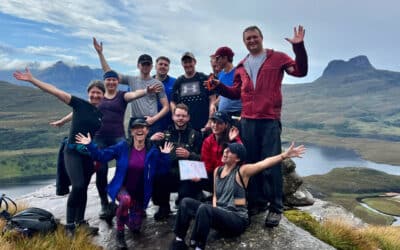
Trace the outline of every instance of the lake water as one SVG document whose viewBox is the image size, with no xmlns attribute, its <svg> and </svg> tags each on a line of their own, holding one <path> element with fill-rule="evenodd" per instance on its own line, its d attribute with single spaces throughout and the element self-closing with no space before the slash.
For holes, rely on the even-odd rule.
<svg viewBox="0 0 400 250">
<path fill-rule="evenodd" d="M 322 147 L 311 145 L 306 145 L 307 151 L 303 158 L 294 158 L 296 165 L 296 171 L 302 176 L 306 176 L 318 174 L 318 175 L 327 173 L 331 170 L 335 168 L 348 167 L 365 167 L 374 169 L 385 172 L 389 174 L 396 175 L 400 175 L 400 166 L 395 166 L 386 164 L 382 164 L 364 160 L 357 155 L 355 151 L 338 148 Z"/>
<path fill-rule="evenodd" d="M 311 145 L 306 145 L 307 149 L 307 152 L 304 158 L 295 158 L 294 160 L 297 166 L 296 171 L 302 176 L 306 176 L 316 174 L 324 174 L 330 171 L 331 169 L 341 167 L 366 167 L 376 169 L 394 175 L 400 175 L 400 166 L 396 166 L 384 164 L 380 164 L 363 160 L 353 151 L 340 148 L 334 148 L 322 147 Z M 18 197 L 22 195 L 30 193 L 44 186 L 55 183 L 55 178 L 49 179 L 33 180 L 10 184 L 4 184 L 0 183 L 0 193 L 5 193 L 11 197 Z"/>
</svg>

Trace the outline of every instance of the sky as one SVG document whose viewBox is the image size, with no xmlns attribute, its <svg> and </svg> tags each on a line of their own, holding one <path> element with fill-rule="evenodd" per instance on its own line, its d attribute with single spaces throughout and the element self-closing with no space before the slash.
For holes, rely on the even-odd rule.
<svg viewBox="0 0 400 250">
<path fill-rule="evenodd" d="M 400 2 L 395 0 L 336 0 L 332 1 L 316 0 L 281 0 L 277 1 L 265 0 L 254 1 L 220 0 L 159 0 L 63 0 L 59 1 L 37 0 L 0 0 L 0 69 L 22 68 L 31 63 L 36 62 L 42 67 L 46 67 L 60 60 L 72 65 L 88 65 L 93 68 L 100 68 L 99 60 L 92 44 L 92 36 L 103 42 L 105 56 L 111 67 L 121 73 L 134 75 L 138 74 L 137 65 L 138 56 L 145 53 L 150 54 L 154 59 L 162 55 L 171 58 L 170 75 L 177 76 L 184 74 L 179 58 L 186 51 L 192 51 L 197 59 L 197 70 L 207 73 L 211 71 L 208 58 L 220 46 L 230 46 L 235 53 L 234 64 L 238 63 L 248 53 L 243 43 L 242 36 L 243 29 L 251 25 L 257 25 L 262 30 L 264 37 L 264 47 L 284 52 L 294 58 L 292 47 L 284 38 L 293 36 L 293 28 L 300 24 L 306 29 L 305 44 L 309 58 L 309 74 L 304 78 L 285 77 L 284 83 L 302 83 L 311 82 L 318 78 L 331 60 L 340 59 L 346 61 L 358 55 L 366 55 L 375 68 L 400 72 L 400 35 L 398 24 Z"/>
</svg>

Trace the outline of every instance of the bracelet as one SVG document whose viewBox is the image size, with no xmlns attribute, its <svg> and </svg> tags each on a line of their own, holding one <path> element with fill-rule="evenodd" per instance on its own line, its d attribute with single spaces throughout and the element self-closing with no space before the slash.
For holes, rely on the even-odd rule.
<svg viewBox="0 0 400 250">
<path fill-rule="evenodd" d="M 145 91 L 145 95 L 148 94 L 148 86 L 143 90 Z"/>
</svg>

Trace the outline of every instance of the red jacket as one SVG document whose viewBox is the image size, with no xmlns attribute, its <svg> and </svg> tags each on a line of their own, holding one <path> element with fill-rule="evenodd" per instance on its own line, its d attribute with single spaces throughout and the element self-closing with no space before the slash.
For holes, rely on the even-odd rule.
<svg viewBox="0 0 400 250">
<path fill-rule="evenodd" d="M 242 60 L 238 65 L 235 72 L 233 87 L 228 87 L 223 84 L 219 84 L 216 89 L 223 96 L 233 99 L 241 99 L 243 108 L 242 109 L 241 117 L 251 119 L 276 119 L 280 120 L 281 115 L 282 99 L 281 87 L 285 69 L 292 66 L 294 67 L 294 72 L 288 74 L 295 76 L 302 77 L 306 75 L 308 70 L 307 54 L 303 43 L 293 44 L 293 49 L 295 53 L 296 57 L 295 61 L 284 53 L 267 49 L 265 51 L 267 58 L 261 66 L 257 75 L 256 88 L 253 87 L 253 82 L 250 78 L 244 66 L 244 63 L 247 57 Z"/>
<path fill-rule="evenodd" d="M 215 138 L 214 134 L 211 134 L 204 140 L 202 145 L 201 152 L 201 159 L 205 164 L 206 169 L 207 173 L 213 173 L 214 169 L 218 167 L 223 166 L 223 164 L 221 160 L 223 154 L 223 150 L 226 148 L 222 146 L 224 145 L 219 145 Z M 237 136 L 233 142 L 242 143 L 242 142 L 239 136 Z"/>
</svg>

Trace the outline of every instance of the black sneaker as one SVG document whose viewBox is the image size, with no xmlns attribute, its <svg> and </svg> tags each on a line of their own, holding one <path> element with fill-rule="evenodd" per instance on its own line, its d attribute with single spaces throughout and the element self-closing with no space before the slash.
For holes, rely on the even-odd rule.
<svg viewBox="0 0 400 250">
<path fill-rule="evenodd" d="M 121 250 L 126 250 L 128 249 L 127 244 L 125 240 L 125 236 L 124 231 L 118 231 L 116 237 L 117 248 Z"/>
<path fill-rule="evenodd" d="M 170 247 L 170 250 L 187 250 L 188 248 L 188 247 L 185 243 L 184 241 L 179 241 L 175 239 L 174 239 Z"/>
<path fill-rule="evenodd" d="M 93 227 L 89 225 L 87 221 L 83 221 L 79 223 L 78 224 L 78 228 L 81 229 L 85 230 L 86 231 L 88 235 L 93 236 L 99 235 L 98 234 L 99 228 L 97 227 Z"/>
<path fill-rule="evenodd" d="M 99 218 L 104 220 L 105 219 L 107 218 L 108 214 L 108 205 L 106 205 L 102 204 L 101 206 L 101 210 L 99 214 Z"/>
<path fill-rule="evenodd" d="M 171 212 L 170 207 L 168 206 L 160 206 L 158 210 L 154 215 L 154 219 L 157 221 L 159 221 L 164 220 L 168 218 Z"/>
<path fill-rule="evenodd" d="M 282 215 L 281 213 L 277 213 L 269 211 L 265 221 L 265 226 L 270 228 L 278 226 L 282 217 Z"/>
</svg>

